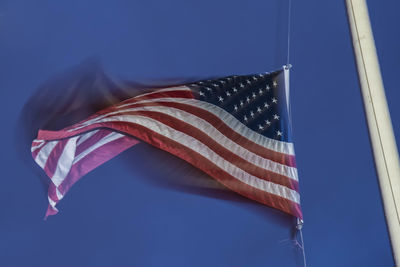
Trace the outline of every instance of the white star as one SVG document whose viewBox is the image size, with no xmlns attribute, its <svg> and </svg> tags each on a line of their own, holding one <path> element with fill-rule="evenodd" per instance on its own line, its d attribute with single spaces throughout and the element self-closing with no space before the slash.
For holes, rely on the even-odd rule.
<svg viewBox="0 0 400 267">
<path fill-rule="evenodd" d="M 274 97 L 273 99 L 272 97 L 272 102 L 276 104 L 277 103 L 277 99 Z"/>
<path fill-rule="evenodd" d="M 246 80 L 247 84 L 251 84 L 250 80 Z"/>
<path fill-rule="evenodd" d="M 209 91 L 213 90 L 209 87 L 206 87 L 204 88 L 208 91 Z"/>
<path fill-rule="evenodd" d="M 276 87 L 277 86 L 277 82 L 275 81 L 273 81 L 273 86 Z"/>
<path fill-rule="evenodd" d="M 218 99 L 220 102 L 223 102 L 224 98 L 221 97 L 223 96 L 219 96 Z"/>
<path fill-rule="evenodd" d="M 246 115 L 244 115 L 244 121 L 247 121 L 248 119 Z"/>
<path fill-rule="evenodd" d="M 258 80 L 256 76 L 253 76 L 253 80 L 257 81 Z"/>
<path fill-rule="evenodd" d="M 259 92 L 259 94 L 262 95 L 263 93 L 262 89 L 260 87 Z"/>
<path fill-rule="evenodd" d="M 254 112 L 252 111 L 250 111 L 250 115 L 253 119 L 254 117 Z"/>
<path fill-rule="evenodd" d="M 200 96 L 204 96 L 204 92 L 202 91 L 199 92 Z"/>
<path fill-rule="evenodd" d="M 248 97 L 246 97 L 246 101 L 249 103 L 250 102 L 250 98 Z"/>
<path fill-rule="evenodd" d="M 277 134 L 277 136 L 282 136 L 282 131 L 281 133 L 278 129 Z"/>
<path fill-rule="evenodd" d="M 266 88 L 267 91 L 271 90 L 270 89 L 269 85 L 267 85 Z"/>
<path fill-rule="evenodd" d="M 268 108 L 269 106 L 269 105 L 266 101 L 264 104 L 264 107 Z"/>
<path fill-rule="evenodd" d="M 200 84 L 204 84 L 204 82 L 200 81 L 201 82 L 197 82 Z"/>
<path fill-rule="evenodd" d="M 227 83 L 223 80 L 219 81 L 223 84 Z"/>
<path fill-rule="evenodd" d="M 243 106 L 244 104 L 242 100 L 240 100 L 240 106 Z"/>
<path fill-rule="evenodd" d="M 237 93 L 235 92 L 237 92 L 237 88 L 235 87 L 233 87 L 233 92 Z"/>
<path fill-rule="evenodd" d="M 237 105 L 234 105 L 234 110 L 237 111 L 238 109 Z"/>
<path fill-rule="evenodd" d="M 265 122 L 268 126 L 269 125 L 272 123 L 268 120 L 265 120 Z"/>
<path fill-rule="evenodd" d="M 262 78 L 263 76 L 263 74 L 259 74 L 258 76 Z"/>
<path fill-rule="evenodd" d="M 240 83 L 240 87 L 243 88 L 245 87 L 243 83 Z"/>
<path fill-rule="evenodd" d="M 259 124 L 258 127 L 261 131 L 262 130 L 265 128 L 263 126 Z"/>
<path fill-rule="evenodd" d="M 255 100 L 256 96 L 256 95 L 253 91 L 252 96 Z"/>
<path fill-rule="evenodd" d="M 212 84 L 214 87 L 218 87 L 219 85 L 214 83 Z"/>
<path fill-rule="evenodd" d="M 274 119 L 279 120 L 279 116 L 276 114 L 272 117 L 274 117 Z"/>
<path fill-rule="evenodd" d="M 257 112 L 259 113 L 263 112 L 262 111 L 260 107 L 257 107 Z"/>
</svg>

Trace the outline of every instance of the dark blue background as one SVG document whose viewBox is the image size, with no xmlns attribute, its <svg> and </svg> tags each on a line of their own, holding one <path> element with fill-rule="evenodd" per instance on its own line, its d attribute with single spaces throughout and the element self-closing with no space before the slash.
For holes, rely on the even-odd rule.
<svg viewBox="0 0 400 267">
<path fill-rule="evenodd" d="M 163 152 L 141 144 L 113 159 L 87 175 L 73 188 L 59 205 L 60 213 L 43 222 L 47 200 L 42 181 L 43 174 L 23 150 L 30 125 L 24 118 L 24 105 L 45 82 L 73 67 L 90 57 L 102 63 L 105 73 L 114 77 L 148 83 L 176 78 L 186 79 L 272 71 L 286 63 L 287 1 L 274 0 L 262 1 L 177 1 L 14 1 L 0 1 L 0 91 L 2 102 L 0 213 L 0 266 L 301 266 L 301 252 L 292 242 L 293 218 L 279 212 L 251 202 L 219 188 L 205 176 L 187 164 Z M 393 262 L 366 128 L 344 5 L 343 1 L 293 1 L 291 48 L 291 91 L 293 126 L 305 220 L 304 235 L 309 266 L 393 266 Z M 388 1 L 368 1 L 390 109 L 397 140 L 399 136 L 400 108 L 395 101 L 399 98 L 398 86 L 400 31 L 397 13 L 400 3 L 394 0 Z M 53 88 L 56 96 L 68 91 L 59 84 Z M 82 103 L 91 101 L 82 97 Z"/>
</svg>

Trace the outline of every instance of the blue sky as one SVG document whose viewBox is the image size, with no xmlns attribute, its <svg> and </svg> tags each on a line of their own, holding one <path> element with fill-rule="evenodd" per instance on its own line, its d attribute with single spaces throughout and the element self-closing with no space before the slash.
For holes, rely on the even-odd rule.
<svg viewBox="0 0 400 267">
<path fill-rule="evenodd" d="M 293 218 L 225 191 L 218 191 L 208 177 L 176 158 L 143 144 L 130 149 L 87 175 L 73 188 L 59 205 L 61 212 L 46 221 L 42 220 L 47 204 L 42 172 L 29 157 L 26 141 L 39 117 L 31 118 L 32 122 L 20 119 L 27 115 L 23 105 L 44 89 L 46 94 L 56 103 L 74 86 L 79 89 L 83 103 L 90 103 L 97 93 L 108 89 L 103 80 L 78 86 L 74 81 L 100 72 L 119 80 L 131 80 L 146 84 L 189 80 L 236 74 L 248 74 L 274 70 L 286 63 L 287 19 L 287 0 L 217 1 L 159 1 L 36 1 L 0 1 L 0 93 L 2 98 L 3 152 L 0 156 L 3 173 L 0 188 L 0 266 L 302 266 L 300 251 L 291 243 Z M 366 128 L 345 10 L 344 1 L 293 1 L 290 55 L 291 71 L 291 95 L 293 126 L 305 223 L 304 235 L 309 266 L 393 266 L 393 262 Z M 400 33 L 398 13 L 400 2 L 392 0 L 368 2 L 388 101 L 397 140 L 400 134 L 400 107 L 396 102 L 400 95 L 397 89 L 400 57 Z M 47 105 L 49 116 L 57 111 L 57 104 Z M 31 114 L 43 103 L 36 103 Z"/>
</svg>

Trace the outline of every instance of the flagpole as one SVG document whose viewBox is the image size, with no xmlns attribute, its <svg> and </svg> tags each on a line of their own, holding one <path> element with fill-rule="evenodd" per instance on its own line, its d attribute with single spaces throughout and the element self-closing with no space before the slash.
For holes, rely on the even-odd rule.
<svg viewBox="0 0 400 267">
<path fill-rule="evenodd" d="M 392 247 L 393 255 L 396 266 L 400 266 L 400 172 L 399 157 L 391 121 L 384 90 L 377 54 L 368 13 L 367 5 L 365 0 L 346 0 L 346 4 L 353 43 L 354 52 L 356 61 L 364 106 L 375 163 L 388 228 Z"/>
</svg>

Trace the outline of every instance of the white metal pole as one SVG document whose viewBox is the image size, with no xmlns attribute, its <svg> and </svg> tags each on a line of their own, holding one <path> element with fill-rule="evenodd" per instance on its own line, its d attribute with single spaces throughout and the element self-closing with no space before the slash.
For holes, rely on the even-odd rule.
<svg viewBox="0 0 400 267">
<path fill-rule="evenodd" d="M 399 157 L 388 108 L 378 61 L 377 54 L 368 13 L 367 5 L 365 0 L 346 0 L 347 9 L 354 50 L 363 100 L 372 148 L 384 207 L 385 214 L 391 242 L 393 254 L 396 266 L 400 266 L 400 172 Z"/>
</svg>

